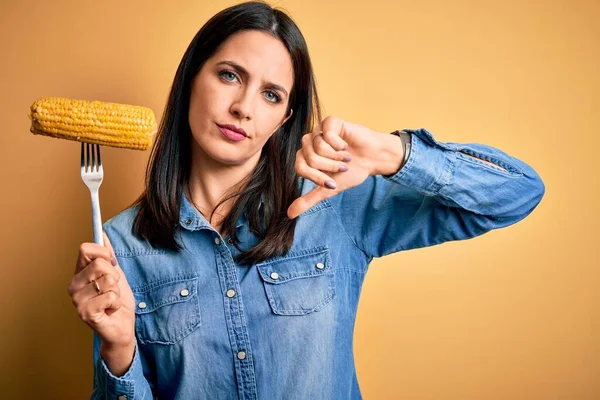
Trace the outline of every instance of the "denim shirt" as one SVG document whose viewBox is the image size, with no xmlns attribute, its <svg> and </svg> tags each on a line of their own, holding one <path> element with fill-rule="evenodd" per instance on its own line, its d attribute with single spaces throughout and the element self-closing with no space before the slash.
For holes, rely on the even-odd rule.
<svg viewBox="0 0 600 400">
<path fill-rule="evenodd" d="M 130 233 L 137 208 L 128 208 L 106 222 L 104 227 L 134 294 L 136 347 L 132 364 L 122 377 L 112 375 L 100 355 L 100 339 L 94 332 L 94 386 L 91 399 L 362 399 L 353 358 L 353 332 L 361 288 L 370 263 L 375 258 L 405 250 L 435 245 L 447 241 L 468 239 L 518 222 L 532 212 L 544 195 L 545 187 L 537 173 L 525 163 L 487 145 L 437 142 L 426 129 L 404 129 L 411 134 L 412 149 L 408 161 L 396 174 L 388 176 L 370 176 L 361 184 L 322 201 L 298 217 L 293 244 L 288 254 L 274 257 L 250 267 L 237 265 L 233 258 L 239 251 L 215 230 L 182 194 L 180 205 L 180 240 L 185 248 L 178 252 L 153 249 Z M 237 234 L 243 250 L 256 246 L 258 239 L 249 231 L 247 218 L 243 214 L 237 222 Z M 302 194 L 315 187 L 315 183 L 301 178 Z M 496 164 L 490 165 L 471 156 Z"/>
</svg>

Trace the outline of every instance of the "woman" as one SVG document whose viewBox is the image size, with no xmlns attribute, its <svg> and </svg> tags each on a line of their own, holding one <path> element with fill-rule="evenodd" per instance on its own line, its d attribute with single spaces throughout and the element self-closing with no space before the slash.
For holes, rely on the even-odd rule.
<svg viewBox="0 0 600 400">
<path fill-rule="evenodd" d="M 179 65 L 147 171 L 146 190 L 133 205 L 104 224 L 106 248 L 88 242 L 82 245 L 69 292 L 82 320 L 94 330 L 94 390 L 91 398 L 164 399 L 361 399 L 354 366 L 352 336 L 361 286 L 371 259 L 400 251 L 473 237 L 517 222 L 531 213 L 544 195 L 544 185 L 533 168 L 497 149 L 480 144 L 438 143 L 426 129 L 407 129 L 386 135 L 332 116 L 321 120 L 310 59 L 302 34 L 288 16 L 262 3 L 250 2 L 231 7 L 215 15 L 195 36 Z"/>
</svg>

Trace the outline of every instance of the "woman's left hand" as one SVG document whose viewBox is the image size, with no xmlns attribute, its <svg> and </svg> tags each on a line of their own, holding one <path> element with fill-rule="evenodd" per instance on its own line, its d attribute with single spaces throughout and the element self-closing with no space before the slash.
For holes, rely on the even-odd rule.
<svg viewBox="0 0 600 400">
<path fill-rule="evenodd" d="M 400 137 L 384 133 L 375 132 L 366 127 L 344 121 L 339 118 L 330 116 L 324 119 L 317 130 L 311 133 L 305 134 L 302 139 L 302 147 L 297 153 L 295 167 L 297 173 L 301 176 L 314 182 L 317 186 L 312 190 L 294 201 L 288 209 L 287 214 L 291 220 L 323 200 L 362 183 L 371 175 L 391 175 L 400 169 L 404 154 Z"/>
</svg>

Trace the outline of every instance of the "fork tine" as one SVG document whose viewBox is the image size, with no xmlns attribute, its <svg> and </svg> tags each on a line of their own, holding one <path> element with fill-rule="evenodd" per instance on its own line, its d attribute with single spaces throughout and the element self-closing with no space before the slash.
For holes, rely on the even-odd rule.
<svg viewBox="0 0 600 400">
<path fill-rule="evenodd" d="M 88 172 L 91 172 L 90 157 L 90 144 L 88 143 L 86 143 L 86 168 Z"/>
<path fill-rule="evenodd" d="M 91 148 L 91 168 L 92 172 L 98 171 L 97 170 L 96 163 L 95 161 L 96 157 L 95 153 L 96 149 L 96 145 L 92 143 Z"/>
<path fill-rule="evenodd" d="M 84 149 L 85 145 L 82 141 L 81 144 L 81 168 L 83 172 L 85 164 L 84 157 Z"/>
<path fill-rule="evenodd" d="M 102 167 L 101 154 L 100 149 L 100 145 L 98 144 L 95 146 L 97 147 L 97 151 L 98 167 L 100 170 Z"/>
</svg>

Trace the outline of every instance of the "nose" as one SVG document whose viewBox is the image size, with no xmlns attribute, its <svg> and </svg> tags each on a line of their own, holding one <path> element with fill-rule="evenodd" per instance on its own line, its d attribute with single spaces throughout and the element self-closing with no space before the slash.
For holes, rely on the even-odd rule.
<svg viewBox="0 0 600 400">
<path fill-rule="evenodd" d="M 237 119 L 243 120 L 241 119 L 249 120 L 251 119 L 252 109 L 253 106 L 251 97 L 248 90 L 246 90 L 240 94 L 239 98 L 236 98 L 232 103 L 230 109 L 231 114 Z"/>
</svg>

